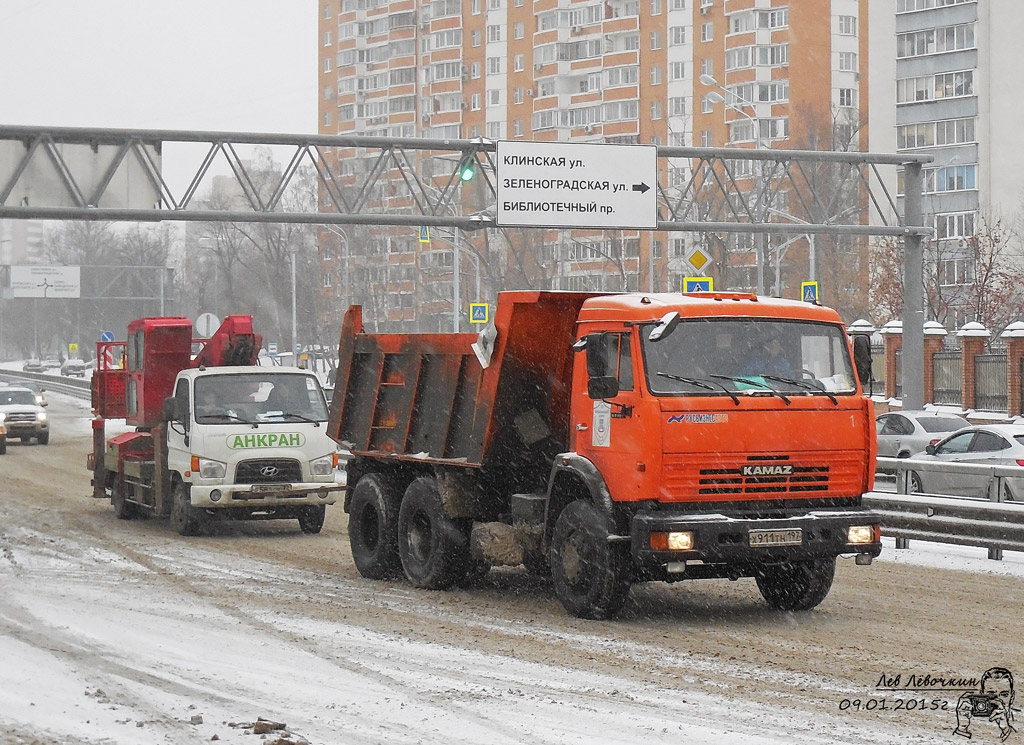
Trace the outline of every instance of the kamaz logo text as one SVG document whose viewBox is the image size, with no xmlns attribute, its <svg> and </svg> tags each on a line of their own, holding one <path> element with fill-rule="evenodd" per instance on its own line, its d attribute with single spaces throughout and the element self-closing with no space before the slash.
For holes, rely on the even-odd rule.
<svg viewBox="0 0 1024 745">
<path fill-rule="evenodd" d="M 742 476 L 788 476 L 793 474 L 793 465 L 747 465 L 742 467 L 741 472 Z"/>
</svg>

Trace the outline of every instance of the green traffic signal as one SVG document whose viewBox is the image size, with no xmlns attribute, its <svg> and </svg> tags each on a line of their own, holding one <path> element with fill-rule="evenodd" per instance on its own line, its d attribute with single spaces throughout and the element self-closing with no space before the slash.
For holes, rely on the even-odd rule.
<svg viewBox="0 0 1024 745">
<path fill-rule="evenodd" d="M 467 182 L 473 179 L 476 171 L 474 163 L 470 162 L 463 165 L 459 174 L 461 182 Z"/>
</svg>

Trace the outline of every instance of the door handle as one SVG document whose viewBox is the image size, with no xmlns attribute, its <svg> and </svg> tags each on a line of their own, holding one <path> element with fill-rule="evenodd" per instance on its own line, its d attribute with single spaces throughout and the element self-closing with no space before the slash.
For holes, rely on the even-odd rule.
<svg viewBox="0 0 1024 745">
<path fill-rule="evenodd" d="M 583 424 L 577 424 L 576 427 L 577 431 L 586 431 L 590 428 L 587 425 Z"/>
</svg>

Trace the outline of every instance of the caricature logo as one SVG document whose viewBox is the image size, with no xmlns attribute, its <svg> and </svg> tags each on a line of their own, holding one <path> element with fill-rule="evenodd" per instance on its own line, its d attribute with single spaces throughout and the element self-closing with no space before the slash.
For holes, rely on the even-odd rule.
<svg viewBox="0 0 1024 745">
<path fill-rule="evenodd" d="M 972 727 L 980 722 L 982 728 L 996 728 L 1001 741 L 1006 741 L 1016 730 L 1014 723 L 1016 709 L 1012 708 L 1015 693 L 1013 676 L 1007 668 L 994 667 L 985 671 L 982 675 L 978 693 L 964 692 L 958 701 L 956 711 L 956 727 L 952 733 L 967 738 L 972 738 Z"/>
</svg>

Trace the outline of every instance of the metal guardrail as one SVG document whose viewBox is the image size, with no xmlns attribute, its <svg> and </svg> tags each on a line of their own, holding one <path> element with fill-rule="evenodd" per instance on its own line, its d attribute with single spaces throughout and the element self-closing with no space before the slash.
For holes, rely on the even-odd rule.
<svg viewBox="0 0 1024 745">
<path fill-rule="evenodd" d="M 1024 503 L 1004 501 L 1004 481 L 1008 478 L 1022 478 L 1022 469 L 1006 466 L 988 466 L 973 464 L 955 464 L 880 457 L 877 462 L 880 467 L 896 473 L 897 494 L 874 492 L 864 496 L 864 504 L 880 514 L 883 534 L 896 538 L 897 548 L 906 548 L 910 539 L 987 548 L 989 559 L 1000 560 L 1004 550 L 1024 551 Z M 910 494 L 910 471 L 922 472 L 975 473 L 990 477 L 988 499 L 950 495 Z"/>
<path fill-rule="evenodd" d="M 10 370 L 0 370 L 0 380 L 10 384 L 26 380 L 38 383 L 44 390 L 69 395 L 87 400 L 91 398 L 90 382 L 88 378 L 77 379 L 53 374 L 26 372 Z"/>
</svg>

